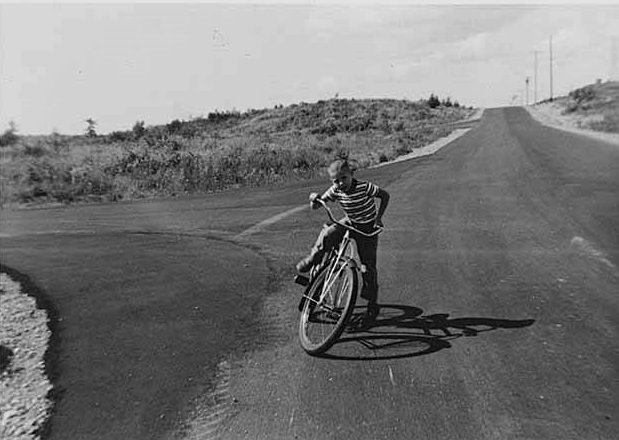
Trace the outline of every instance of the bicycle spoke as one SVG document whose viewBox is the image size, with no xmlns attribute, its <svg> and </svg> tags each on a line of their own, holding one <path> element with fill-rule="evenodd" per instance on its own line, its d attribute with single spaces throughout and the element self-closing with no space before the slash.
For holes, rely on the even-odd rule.
<svg viewBox="0 0 619 440">
<path fill-rule="evenodd" d="M 331 276 L 327 277 L 328 282 L 325 282 L 325 286 L 323 288 L 323 296 L 327 290 L 330 292 L 333 285 L 337 280 L 342 272 L 342 271 L 346 269 L 346 265 L 345 264 L 341 264 L 340 263 L 338 272 L 334 275 L 330 274 L 330 275 Z"/>
<path fill-rule="evenodd" d="M 299 331 L 302 345 L 310 354 L 316 354 L 324 351 L 332 345 L 344 329 L 346 322 L 354 306 L 354 298 L 356 294 L 357 279 L 354 270 L 345 262 L 339 261 L 326 268 L 324 272 L 318 275 L 310 287 L 305 297 L 306 301 L 302 314 Z"/>
</svg>

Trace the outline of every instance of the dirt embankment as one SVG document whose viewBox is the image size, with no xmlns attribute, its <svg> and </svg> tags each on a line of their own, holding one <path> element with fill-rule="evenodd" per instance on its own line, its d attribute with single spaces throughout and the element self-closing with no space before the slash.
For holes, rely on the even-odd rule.
<svg viewBox="0 0 619 440">
<path fill-rule="evenodd" d="M 530 114 L 541 123 L 548 126 L 606 141 L 614 143 L 619 145 L 619 133 L 603 132 L 585 128 L 590 121 L 595 120 L 595 117 L 590 115 L 570 114 L 564 113 L 563 105 L 549 102 L 532 106 L 526 107 Z"/>
<path fill-rule="evenodd" d="M 568 95 L 527 107 L 532 116 L 543 124 L 567 131 L 584 135 L 613 143 L 619 144 L 619 81 L 599 82 L 573 90 Z"/>
</svg>

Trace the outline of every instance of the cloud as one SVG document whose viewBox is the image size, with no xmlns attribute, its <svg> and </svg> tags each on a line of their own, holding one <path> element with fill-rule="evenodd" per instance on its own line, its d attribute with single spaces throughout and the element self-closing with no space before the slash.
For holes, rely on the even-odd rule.
<svg viewBox="0 0 619 440">
<path fill-rule="evenodd" d="M 413 29 L 418 25 L 425 22 L 431 22 L 439 19 L 447 11 L 436 8 L 425 8 L 395 7 L 371 5 L 354 6 L 350 5 L 328 6 L 323 6 L 310 9 L 306 22 L 306 29 L 308 33 L 321 38 L 329 39 L 344 35 L 375 37 L 396 32 L 403 28 Z"/>
<path fill-rule="evenodd" d="M 489 47 L 489 43 L 491 39 L 491 35 L 485 31 L 471 36 L 462 41 L 456 43 L 452 46 L 451 51 L 456 60 L 478 60 L 484 58 Z"/>
<path fill-rule="evenodd" d="M 446 55 L 442 52 L 431 52 L 429 53 L 422 53 L 412 58 L 405 58 L 394 61 L 389 64 L 389 75 L 394 78 L 398 79 L 413 75 L 417 73 L 421 73 L 424 69 L 430 68 L 440 62 Z"/>
</svg>

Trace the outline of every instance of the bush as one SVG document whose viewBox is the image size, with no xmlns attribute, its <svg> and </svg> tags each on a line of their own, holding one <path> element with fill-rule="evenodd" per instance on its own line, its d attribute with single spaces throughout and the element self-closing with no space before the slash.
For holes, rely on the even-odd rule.
<svg viewBox="0 0 619 440">
<path fill-rule="evenodd" d="M 24 146 L 24 154 L 27 156 L 38 157 L 36 158 L 41 157 L 48 153 L 48 150 L 39 144 L 37 143 L 36 145 L 32 146 L 28 144 Z"/>
<path fill-rule="evenodd" d="M 131 140 L 133 135 L 129 132 L 123 131 L 113 131 L 108 137 L 109 141 L 114 142 L 126 142 Z"/>
<path fill-rule="evenodd" d="M 83 121 L 87 123 L 87 127 L 85 130 L 86 136 L 94 138 L 95 137 L 97 137 L 96 128 L 97 122 L 91 118 L 90 118 Z"/>
<path fill-rule="evenodd" d="M 590 101 L 596 98 L 596 94 L 595 90 L 593 86 L 589 85 L 575 90 L 570 92 L 568 95 L 571 99 L 575 100 L 578 105 L 579 105 L 586 101 Z"/>
<path fill-rule="evenodd" d="M 143 121 L 139 121 L 134 124 L 134 125 L 132 129 L 133 136 L 135 140 L 138 140 L 142 138 L 146 133 L 145 122 Z"/>
<path fill-rule="evenodd" d="M 619 133 L 619 113 L 615 112 L 605 114 L 603 120 L 589 123 L 589 128 L 594 130 L 612 133 Z"/>
<path fill-rule="evenodd" d="M 441 105 L 439 98 L 433 94 L 432 93 L 429 99 L 428 98 L 427 105 L 431 108 L 436 108 Z"/>
<path fill-rule="evenodd" d="M 174 134 L 180 131 L 183 125 L 183 124 L 180 120 L 176 119 L 166 125 L 167 132 L 170 134 Z"/>
<path fill-rule="evenodd" d="M 15 123 L 11 121 L 9 124 L 9 128 L 0 136 L 0 147 L 6 147 L 14 145 L 18 142 L 19 138 L 17 134 L 17 129 Z"/>
</svg>

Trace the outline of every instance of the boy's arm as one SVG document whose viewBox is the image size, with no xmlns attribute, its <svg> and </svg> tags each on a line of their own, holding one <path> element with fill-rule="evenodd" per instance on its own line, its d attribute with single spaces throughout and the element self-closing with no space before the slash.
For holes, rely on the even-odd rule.
<svg viewBox="0 0 619 440">
<path fill-rule="evenodd" d="M 327 193 L 326 191 L 322 196 L 319 194 L 314 192 L 309 195 L 310 206 L 312 209 L 316 209 L 320 207 L 321 206 L 317 201 L 317 200 L 328 201 L 328 199 L 324 197 L 328 194 Z"/>
<path fill-rule="evenodd" d="M 310 206 L 312 209 L 316 209 L 320 207 L 321 205 L 316 201 L 321 199 L 324 203 L 325 202 L 333 201 L 332 196 L 332 188 L 328 188 L 321 196 L 317 193 L 311 193 L 309 197 L 310 202 Z"/>
<path fill-rule="evenodd" d="M 377 216 L 376 217 L 375 224 L 380 227 L 383 227 L 382 217 L 389 203 L 390 197 L 389 193 L 381 188 L 379 188 L 379 193 L 375 196 L 380 199 L 380 205 L 378 208 Z"/>
</svg>

